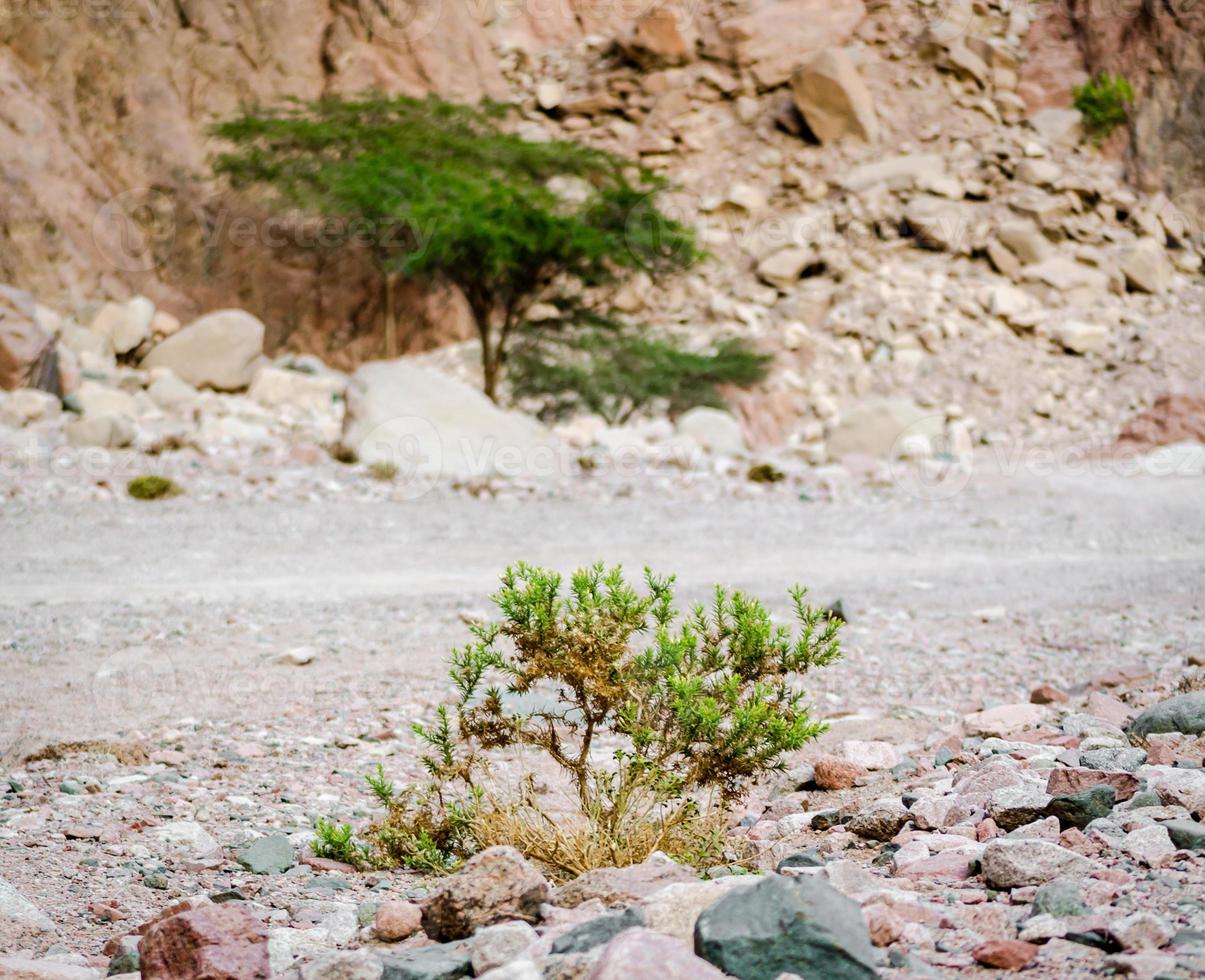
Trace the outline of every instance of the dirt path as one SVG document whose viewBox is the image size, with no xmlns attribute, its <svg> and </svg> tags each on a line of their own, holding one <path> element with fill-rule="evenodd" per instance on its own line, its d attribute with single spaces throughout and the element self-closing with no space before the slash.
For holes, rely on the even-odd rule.
<svg viewBox="0 0 1205 980">
<path fill-rule="evenodd" d="M 438 494 L 405 504 L 305 503 L 101 503 L 0 513 L 5 560 L 0 582 L 0 743 L 109 735 L 185 716 L 250 722 L 292 712 L 305 703 L 336 703 L 352 689 L 383 700 L 402 694 L 437 696 L 441 657 L 465 635 L 459 611 L 486 608 L 485 597 L 504 564 L 519 557 L 565 569 L 597 558 L 678 572 L 685 596 L 700 599 L 715 580 L 754 591 L 784 608 L 785 588 L 798 580 L 822 601 L 843 597 L 850 620 L 847 661 L 816 685 L 831 711 L 949 710 L 978 698 L 1015 697 L 1040 681 L 1075 683 L 1083 669 L 1147 660 L 1202 645 L 1205 571 L 1205 485 L 1200 480 L 1087 474 L 1064 477 L 978 474 L 966 490 L 946 501 L 925 502 L 898 490 L 861 491 L 840 502 L 807 502 L 785 487 L 757 500 L 640 496 L 596 503 L 553 498 L 507 504 Z M 272 662 L 281 652 L 305 644 L 319 653 L 309 668 L 285 668 Z M 976 615 L 988 607 L 1004 607 L 1002 616 Z"/>
</svg>

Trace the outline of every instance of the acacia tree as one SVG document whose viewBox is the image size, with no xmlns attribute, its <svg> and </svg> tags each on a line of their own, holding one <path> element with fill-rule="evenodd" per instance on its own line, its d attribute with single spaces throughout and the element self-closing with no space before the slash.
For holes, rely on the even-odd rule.
<svg viewBox="0 0 1205 980">
<path fill-rule="evenodd" d="M 402 276 L 457 286 L 467 300 L 480 338 L 485 393 L 495 400 L 510 342 L 525 326 L 529 309 L 538 301 L 569 297 L 579 304 L 581 289 L 616 282 L 640 269 L 657 276 L 685 268 L 701 257 L 690 229 L 659 211 L 653 200 L 665 182 L 635 162 L 569 141 L 532 142 L 502 131 L 505 107 L 456 105 L 434 98 L 366 96 L 353 99 L 329 97 L 310 103 L 291 102 L 277 108 L 252 108 L 212 129 L 234 147 L 216 158 L 215 170 L 237 188 L 264 188 L 273 205 L 342 222 L 359 231 L 352 238 L 367 246 L 380 275 L 388 353 L 396 354 L 395 289 Z"/>
</svg>

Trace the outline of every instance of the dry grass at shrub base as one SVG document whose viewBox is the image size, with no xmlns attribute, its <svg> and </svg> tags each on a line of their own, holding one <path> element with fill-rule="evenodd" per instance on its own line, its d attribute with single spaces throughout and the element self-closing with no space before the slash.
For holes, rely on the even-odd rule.
<svg viewBox="0 0 1205 980">
<path fill-rule="evenodd" d="M 601 813 L 584 813 L 567 793 L 561 806 L 555 797 L 546 803 L 538 800 L 530 782 L 523 790 L 485 799 L 472 822 L 472 836 L 479 846 L 510 845 L 544 866 L 551 878 L 567 881 L 593 869 L 640 864 L 657 851 L 691 867 L 704 868 L 720 864 L 747 864 L 753 855 L 733 851 L 738 842 L 728 839 L 729 814 L 710 800 L 657 805 L 651 796 L 633 805 L 616 826 L 608 827 Z"/>
</svg>

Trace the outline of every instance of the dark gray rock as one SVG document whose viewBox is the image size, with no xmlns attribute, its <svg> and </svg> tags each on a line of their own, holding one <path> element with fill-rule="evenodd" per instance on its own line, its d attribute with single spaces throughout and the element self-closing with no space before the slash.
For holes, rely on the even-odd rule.
<svg viewBox="0 0 1205 980">
<path fill-rule="evenodd" d="M 1143 737 L 1153 734 L 1164 733 L 1205 734 L 1205 690 L 1189 692 L 1166 700 L 1150 707 L 1141 713 L 1131 726 L 1130 732 Z"/>
<path fill-rule="evenodd" d="M 822 856 L 813 849 L 809 848 L 787 855 L 778 864 L 776 870 L 781 872 L 785 869 L 812 868 L 819 868 L 824 866 L 826 862 Z"/>
<path fill-rule="evenodd" d="M 292 843 L 286 835 L 276 834 L 260 838 L 239 852 L 237 859 L 239 864 L 247 870 L 256 874 L 283 874 L 296 864 L 295 852 Z"/>
<path fill-rule="evenodd" d="M 728 974 L 746 980 L 773 980 L 786 971 L 815 980 L 864 980 L 878 976 L 875 955 L 860 907 L 818 877 L 805 876 L 786 878 L 775 874 L 752 886 L 731 892 L 705 910 L 699 917 L 694 933 L 696 953 Z"/>
<path fill-rule="evenodd" d="M 1205 825 L 1192 820 L 1183 819 L 1164 822 L 1161 826 L 1166 829 L 1174 845 L 1179 849 L 1186 850 L 1205 851 Z"/>
<path fill-rule="evenodd" d="M 472 970 L 468 944 L 462 941 L 434 946 L 423 947 L 404 953 L 384 955 L 380 957 L 383 969 L 381 980 L 455 980 L 455 978 L 471 976 Z"/>
<path fill-rule="evenodd" d="M 1039 887 L 1033 901 L 1033 914 L 1047 914 L 1059 918 L 1066 918 L 1089 914 L 1090 909 L 1081 898 L 1079 887 L 1076 881 L 1069 877 L 1058 877 Z"/>
<path fill-rule="evenodd" d="M 554 954 L 581 953 L 593 949 L 608 942 L 622 931 L 643 926 L 645 922 L 644 914 L 639 908 L 633 907 L 620 912 L 600 916 L 577 925 L 554 940 L 550 951 Z"/>
<path fill-rule="evenodd" d="M 1094 820 L 1108 816 L 1116 804 L 1116 795 L 1112 786 L 1101 785 L 1076 793 L 1054 796 L 1046 807 L 1046 814 L 1057 817 L 1063 830 L 1072 827 L 1083 829 Z"/>
</svg>

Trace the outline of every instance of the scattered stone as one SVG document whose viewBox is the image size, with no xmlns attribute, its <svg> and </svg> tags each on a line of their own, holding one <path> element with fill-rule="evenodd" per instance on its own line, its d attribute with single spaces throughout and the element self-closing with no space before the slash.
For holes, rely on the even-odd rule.
<svg viewBox="0 0 1205 980">
<path fill-rule="evenodd" d="M 451 980 L 472 975 L 472 966 L 467 944 L 463 942 L 455 942 L 384 955 L 379 958 L 383 969 L 381 980 Z"/>
<path fill-rule="evenodd" d="M 988 813 L 998 826 L 1007 832 L 1027 824 L 1033 823 L 1042 817 L 1050 800 L 1050 795 L 1039 786 L 1029 783 L 1018 786 L 1008 786 L 994 792 L 989 800 Z"/>
<path fill-rule="evenodd" d="M 1087 914 L 1089 909 L 1081 897 L 1078 883 L 1070 877 L 1057 877 L 1038 887 L 1032 903 L 1035 914 L 1049 915 L 1058 918 L 1069 918 Z"/>
<path fill-rule="evenodd" d="M 806 246 L 789 246 L 773 252 L 759 262 L 757 268 L 758 275 L 765 281 L 784 290 L 789 290 L 797 286 L 805 270 L 818 262 L 817 254 L 813 248 Z"/>
<path fill-rule="evenodd" d="M 1133 290 L 1155 294 L 1166 291 L 1173 276 L 1173 270 L 1161 243 L 1153 238 L 1144 238 L 1123 253 L 1121 260 L 1121 269 L 1125 277 L 1127 285 Z"/>
<path fill-rule="evenodd" d="M 1023 968 L 1035 959 L 1039 951 L 1040 947 L 1032 943 L 1011 939 L 991 939 L 974 948 L 971 953 L 977 962 L 996 969 L 1019 970 Z"/>
<path fill-rule="evenodd" d="M 1106 786 L 1112 789 L 1116 802 L 1128 800 L 1141 788 L 1141 781 L 1130 772 L 1117 772 L 1085 768 L 1058 768 L 1050 771 L 1047 782 L 1047 792 L 1052 796 L 1067 796 L 1082 793 L 1097 787 Z"/>
<path fill-rule="evenodd" d="M 315 961 L 305 965 L 300 970 L 300 980 L 381 980 L 383 973 L 383 966 L 379 959 L 366 949 L 343 950 L 328 954 Z"/>
<path fill-rule="evenodd" d="M 55 926 L 53 921 L 4 879 L 0 877 L 0 945 L 7 949 L 16 949 L 20 944 L 20 940 L 31 935 L 54 932 Z"/>
<path fill-rule="evenodd" d="M 709 881 L 687 882 L 672 884 L 642 900 L 639 906 L 630 911 L 639 912 L 643 920 L 642 924 L 659 933 L 690 942 L 693 936 L 696 923 L 701 912 L 727 893 L 754 885 L 757 878 L 750 875 L 732 875 Z"/>
<path fill-rule="evenodd" d="M 921 408 L 913 402 L 901 398 L 860 403 L 842 418 L 829 437 L 828 447 L 831 458 L 838 459 L 846 455 L 863 453 L 883 459 L 890 456 L 904 437 L 919 436 L 928 443 L 941 436 L 944 430 L 944 416 Z"/>
<path fill-rule="evenodd" d="M 1198 690 L 1176 696 L 1154 705 L 1143 711 L 1133 723 L 1130 730 L 1134 734 L 1145 737 L 1156 733 L 1167 733 L 1200 734 L 1205 733 L 1205 690 Z"/>
<path fill-rule="evenodd" d="M 1175 852 L 1176 846 L 1171 839 L 1168 830 L 1163 826 L 1152 826 L 1134 830 L 1127 834 L 1118 845 L 1119 850 L 1136 860 L 1151 867 L 1157 867 L 1162 860 Z"/>
<path fill-rule="evenodd" d="M 739 423 L 731 413 L 717 409 L 705 407 L 696 407 L 684 413 L 677 423 L 678 433 L 691 439 L 702 448 L 713 455 L 741 455 L 747 450 L 747 444 Z"/>
<path fill-rule="evenodd" d="M 963 725 L 968 735 L 1003 738 L 1039 724 L 1047 718 L 1048 711 L 1042 706 L 1025 702 L 999 706 L 964 716 Z"/>
<path fill-rule="evenodd" d="M 1101 352 L 1108 346 L 1110 335 L 1108 328 L 1100 324 L 1070 319 L 1056 324 L 1052 330 L 1052 335 L 1056 342 L 1069 351 L 1080 355 Z"/>
<path fill-rule="evenodd" d="M 1147 762 L 1147 754 L 1144 750 L 1136 748 L 1102 748 L 1083 751 L 1080 755 L 1080 763 L 1083 768 L 1118 774 L 1123 773 L 1133 773 Z M 1119 800 L 1128 799 L 1133 793 L 1127 793 L 1118 780 L 1111 783 L 1117 791 Z"/>
<path fill-rule="evenodd" d="M 608 906 L 633 903 L 652 895 L 671 884 L 698 881 L 698 876 L 690 869 L 660 854 L 654 854 L 642 863 L 621 868 L 602 868 L 589 871 L 556 889 L 554 900 L 557 905 L 572 908 L 595 898 Z"/>
<path fill-rule="evenodd" d="M 142 361 L 143 368 L 167 367 L 180 379 L 196 387 L 210 387 L 220 391 L 237 391 L 246 388 L 251 382 L 263 353 L 264 325 L 257 318 L 242 310 L 228 309 L 206 314 L 156 345 Z"/>
<path fill-rule="evenodd" d="M 918 153 L 891 157 L 854 167 L 840 179 L 840 185 L 845 191 L 862 192 L 880 184 L 886 185 L 890 190 L 902 190 L 911 188 L 920 178 L 945 171 L 945 163 L 941 155 Z"/>
<path fill-rule="evenodd" d="M 1031 693 L 1030 698 L 1031 703 L 1042 705 L 1065 703 L 1069 700 L 1067 695 L 1058 689 L 1050 685 L 1044 685 L 1034 689 Z"/>
<path fill-rule="evenodd" d="M 518 958 L 539 938 L 530 924 L 520 921 L 508 921 L 476 930 L 468 944 L 473 973 L 478 975 Z"/>
<path fill-rule="evenodd" d="M 900 762 L 899 750 L 889 742 L 881 741 L 846 740 L 840 747 L 839 752 L 844 759 L 868 770 L 889 770 Z"/>
<path fill-rule="evenodd" d="M 178 913 L 155 923 L 147 930 L 140 945 L 140 961 L 143 980 L 178 980 L 182 977 L 204 978 L 208 980 L 266 980 L 270 975 L 267 930 L 259 919 L 236 903 L 203 907 Z"/>
<path fill-rule="evenodd" d="M 1156 916 L 1146 912 L 1136 912 L 1110 924 L 1109 931 L 1125 951 L 1134 951 L 1157 950 L 1168 944 L 1175 933 L 1174 929 Z"/>
<path fill-rule="evenodd" d="M 874 802 L 859 812 L 848 824 L 849 831 L 862 837 L 883 841 L 887 841 L 896 836 L 910 818 L 909 810 L 897 799 L 886 798 Z"/>
<path fill-rule="evenodd" d="M 743 978 L 775 977 L 784 972 L 808 976 L 838 978 L 877 978 L 876 961 L 867 926 L 859 907 L 823 880 L 812 876 L 792 877 L 773 876 L 724 897 L 700 914 L 694 937 L 696 953 L 726 973 Z"/>
<path fill-rule="evenodd" d="M 1064 830 L 1071 827 L 1083 829 L 1094 820 L 1106 817 L 1111 813 L 1117 801 L 1116 793 L 1112 785 L 1102 784 L 1077 792 L 1053 796 L 1047 808 L 1047 814 L 1058 818 Z"/>
<path fill-rule="evenodd" d="M 283 874 L 296 864 L 296 854 L 292 843 L 286 834 L 275 834 L 265 837 L 261 837 L 238 853 L 238 863 L 253 874 Z"/>
<path fill-rule="evenodd" d="M 765 90 L 785 83 L 800 64 L 819 51 L 845 44 L 865 15 L 865 9 L 861 0 L 839 0 L 832 2 L 817 0 L 775 0 L 753 8 L 750 12 L 723 21 L 720 26 L 720 35 L 737 64 L 748 67 L 759 87 Z"/>
<path fill-rule="evenodd" d="M 554 939 L 551 945 L 551 952 L 556 955 L 587 952 L 605 944 L 621 932 L 645 925 L 645 917 L 642 909 L 631 907 L 621 911 L 595 917 L 572 928 Z M 668 886 L 671 888 L 691 886 L 685 884 Z"/>
<path fill-rule="evenodd" d="M 116 354 L 123 355 L 134 350 L 151 337 L 151 326 L 155 311 L 154 302 L 143 296 L 137 296 L 124 303 L 107 303 L 102 306 L 89 325 L 90 330 L 105 339 Z"/>
<path fill-rule="evenodd" d="M 386 900 L 378 905 L 374 918 L 374 931 L 378 939 L 387 942 L 395 942 L 403 940 L 416 933 L 422 926 L 422 909 L 416 904 L 408 901 Z"/>
<path fill-rule="evenodd" d="M 104 417 L 82 418 L 68 422 L 64 427 L 64 433 L 69 445 L 81 448 L 122 448 L 130 445 L 136 437 L 136 430 L 130 419 L 119 416 L 102 416 Z"/>
<path fill-rule="evenodd" d="M 1091 862 L 1082 856 L 1053 843 L 1037 839 L 1026 840 L 998 839 L 987 843 L 982 856 L 982 866 L 985 879 L 989 886 L 1003 890 L 1043 884 L 1059 876 L 1086 873 L 1092 866 Z"/>
<path fill-rule="evenodd" d="M 824 144 L 849 136 L 869 142 L 877 142 L 879 129 L 873 101 L 853 62 L 843 48 L 828 48 L 808 59 L 791 77 L 791 88 L 794 101 L 812 133 Z"/>
<path fill-rule="evenodd" d="M 438 941 L 454 940 L 468 937 L 479 928 L 507 919 L 538 921 L 540 917 L 540 904 L 548 899 L 549 891 L 547 883 L 534 866 L 513 847 L 498 846 L 488 848 L 471 858 L 461 870 L 440 882 L 422 904 L 422 924 L 427 935 Z"/>
<path fill-rule="evenodd" d="M 1205 825 L 1191 820 L 1171 820 L 1160 825 L 1167 832 L 1173 844 L 1180 850 L 1205 851 Z"/>
<path fill-rule="evenodd" d="M 832 756 L 823 756 L 813 761 L 815 783 L 820 789 L 831 791 L 852 788 L 859 779 L 868 774 L 864 768 L 852 762 Z"/>
<path fill-rule="evenodd" d="M 668 980 L 722 980 L 725 974 L 694 954 L 682 943 L 648 929 L 634 928 L 619 934 L 607 944 L 589 976 L 589 980 L 631 980 L 636 977 L 656 977 Z"/>
</svg>

